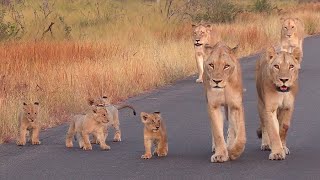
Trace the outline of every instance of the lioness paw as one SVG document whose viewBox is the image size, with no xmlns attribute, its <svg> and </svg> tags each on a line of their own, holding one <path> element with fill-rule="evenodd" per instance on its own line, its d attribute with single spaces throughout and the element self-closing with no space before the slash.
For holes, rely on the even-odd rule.
<svg viewBox="0 0 320 180">
<path fill-rule="evenodd" d="M 269 156 L 269 160 L 284 160 L 286 155 L 284 151 L 283 152 L 277 153 L 271 153 Z"/>
<path fill-rule="evenodd" d="M 101 148 L 103 150 L 110 150 L 112 148 L 110 146 L 106 145 L 102 145 Z"/>
<path fill-rule="evenodd" d="M 289 147 L 288 149 L 285 145 L 283 148 L 286 155 L 289 155 L 290 153 Z"/>
<path fill-rule="evenodd" d="M 150 154 L 145 154 L 140 157 L 143 159 L 149 159 L 153 156 Z"/>
<path fill-rule="evenodd" d="M 271 149 L 269 145 L 267 144 L 262 144 L 261 147 L 261 151 L 270 151 Z"/>
<path fill-rule="evenodd" d="M 92 146 L 83 146 L 83 150 L 92 150 Z"/>
<path fill-rule="evenodd" d="M 15 143 L 19 146 L 23 146 L 27 143 L 22 141 L 18 141 Z"/>
<path fill-rule="evenodd" d="M 197 80 L 196 78 L 196 83 L 203 83 L 203 79 L 199 78 Z"/>
<path fill-rule="evenodd" d="M 216 163 L 221 163 L 227 161 L 228 161 L 229 157 L 227 155 L 215 154 L 211 156 L 211 162 Z"/>
<path fill-rule="evenodd" d="M 41 143 L 41 141 L 32 141 L 32 145 L 40 145 Z"/>
</svg>

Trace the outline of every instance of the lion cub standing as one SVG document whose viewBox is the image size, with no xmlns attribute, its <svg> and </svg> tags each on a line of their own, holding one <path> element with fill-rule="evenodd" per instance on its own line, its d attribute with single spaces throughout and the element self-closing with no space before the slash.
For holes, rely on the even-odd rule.
<svg viewBox="0 0 320 180">
<path fill-rule="evenodd" d="M 66 137 L 66 147 L 71 148 L 69 147 L 73 147 L 72 138 L 76 135 L 77 135 L 77 139 L 79 142 L 79 147 L 84 149 L 82 150 L 92 150 L 92 147 L 89 139 L 89 135 L 92 134 L 96 136 L 99 143 L 102 150 L 109 150 L 110 146 L 107 145 L 104 140 L 104 129 L 105 125 L 109 122 L 107 110 L 102 106 L 92 106 L 92 112 L 88 113 L 85 115 L 78 115 L 74 116 L 70 124 Z"/>
<path fill-rule="evenodd" d="M 152 156 L 151 149 L 153 144 L 155 145 L 155 149 L 153 153 L 153 155 L 162 156 L 167 156 L 168 152 L 168 148 L 167 135 L 166 128 L 162 119 L 160 112 L 156 112 L 152 113 L 141 112 L 141 120 L 143 124 L 144 122 L 144 138 L 145 154 L 141 156 L 141 158 L 146 159 L 150 159 Z"/>
<path fill-rule="evenodd" d="M 40 126 L 38 120 L 39 107 L 39 103 L 37 102 L 35 102 L 32 104 L 23 103 L 23 109 L 21 113 L 20 111 L 19 118 L 19 135 L 18 139 L 16 143 L 18 146 L 22 146 L 26 144 L 26 136 L 28 130 L 31 139 L 31 143 L 34 145 L 38 145 L 42 143 L 39 140 L 39 136 Z"/>
<path fill-rule="evenodd" d="M 292 53 L 294 48 L 298 47 L 300 49 L 301 55 L 301 59 L 303 56 L 303 50 L 304 30 L 304 25 L 302 21 L 300 19 L 296 18 L 281 18 L 282 23 L 281 34 L 281 51 L 285 51 L 291 53 Z"/>
<path fill-rule="evenodd" d="M 294 108 L 294 103 L 298 88 L 298 75 L 300 67 L 301 57 L 301 52 L 299 47 L 294 48 L 292 53 L 282 51 L 276 54 L 276 50 L 271 46 L 267 51 L 265 56 L 256 62 L 256 87 L 258 95 L 258 108 L 261 124 L 261 128 L 257 130 L 258 136 L 262 138 L 261 150 L 271 150 L 269 157 L 270 160 L 283 160 L 290 152 L 286 144 L 287 132 L 290 126 L 291 119 Z"/>
</svg>

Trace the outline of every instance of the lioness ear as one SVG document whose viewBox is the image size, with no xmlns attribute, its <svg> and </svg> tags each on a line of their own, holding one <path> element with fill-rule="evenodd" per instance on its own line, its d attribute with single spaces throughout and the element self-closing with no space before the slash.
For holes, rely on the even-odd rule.
<svg viewBox="0 0 320 180">
<path fill-rule="evenodd" d="M 231 48 L 231 52 L 234 54 L 236 54 L 237 53 L 239 48 L 239 44 L 238 43 L 235 47 Z"/>
<path fill-rule="evenodd" d="M 275 56 L 276 55 L 276 51 L 274 47 L 273 46 L 269 46 L 271 47 L 267 48 L 266 53 L 268 61 L 272 60 Z"/>
<path fill-rule="evenodd" d="M 146 123 L 146 121 L 148 118 L 148 113 L 142 112 L 140 114 L 141 117 L 141 121 L 144 123 Z"/>
<path fill-rule="evenodd" d="M 94 99 L 92 98 L 88 98 L 87 100 L 88 104 L 92 106 L 94 103 Z"/>
<path fill-rule="evenodd" d="M 39 102 L 34 102 L 34 105 L 39 105 Z"/>
<path fill-rule="evenodd" d="M 291 53 L 296 61 L 300 64 L 302 59 L 301 54 L 300 48 L 296 47 L 297 48 L 294 48 L 292 53 Z"/>
</svg>

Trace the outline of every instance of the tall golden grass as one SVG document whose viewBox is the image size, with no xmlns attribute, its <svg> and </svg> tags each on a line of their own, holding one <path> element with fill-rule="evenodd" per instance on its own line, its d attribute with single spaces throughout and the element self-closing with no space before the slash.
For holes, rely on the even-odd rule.
<svg viewBox="0 0 320 180">
<path fill-rule="evenodd" d="M 115 102 L 120 101 L 143 92 L 175 81 L 195 73 L 196 68 L 191 37 L 191 26 L 189 21 L 171 23 L 163 19 L 161 13 L 149 13 L 155 11 L 155 6 L 142 6 L 134 5 L 132 10 L 119 10 L 126 11 L 126 17 L 105 23 L 106 19 L 94 18 L 99 15 L 90 13 L 84 8 L 83 12 L 75 16 L 78 11 L 70 10 L 71 16 L 65 15 L 64 23 L 69 23 L 72 28 L 71 37 L 65 38 L 63 29 L 53 25 L 53 37 L 48 33 L 42 39 L 40 34 L 35 32 L 37 27 L 47 25 L 52 19 L 43 21 L 32 19 L 31 9 L 22 10 L 30 20 L 25 23 L 30 30 L 19 40 L 13 40 L 0 43 L 0 143 L 8 141 L 17 134 L 18 121 L 17 116 L 23 101 L 39 101 L 41 105 L 41 111 L 39 119 L 43 128 L 51 127 L 66 121 L 71 113 L 77 113 L 87 110 L 86 97 L 93 96 L 108 95 Z M 243 13 L 237 16 L 236 22 L 229 24 L 215 24 L 216 35 L 231 46 L 240 45 L 238 56 L 245 56 L 261 50 L 268 44 L 278 44 L 280 37 L 280 28 L 279 15 L 275 14 L 270 15 L 251 13 Z M 288 8 L 287 11 L 288 15 L 294 12 L 295 16 L 299 17 L 306 23 L 306 32 L 310 34 L 320 32 L 320 4 L 307 4 Z M 63 6 L 62 1 L 58 1 L 58 9 L 56 14 L 61 15 L 64 9 L 69 9 L 74 6 L 67 5 Z M 85 7 L 84 1 L 75 1 L 74 7 Z M 33 28 L 31 21 L 36 21 Z"/>
</svg>

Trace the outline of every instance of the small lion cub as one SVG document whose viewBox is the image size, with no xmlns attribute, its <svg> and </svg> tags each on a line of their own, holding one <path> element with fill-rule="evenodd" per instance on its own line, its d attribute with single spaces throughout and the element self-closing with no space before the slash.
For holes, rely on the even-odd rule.
<svg viewBox="0 0 320 180">
<path fill-rule="evenodd" d="M 67 133 L 66 138 L 66 147 L 70 148 L 73 147 L 72 138 L 76 135 L 79 143 L 79 147 L 83 149 L 84 150 L 92 150 L 92 147 L 89 139 L 89 135 L 92 134 L 96 136 L 99 143 L 102 150 L 107 150 L 112 149 L 107 145 L 104 140 L 105 139 L 104 134 L 104 128 L 109 121 L 108 117 L 108 113 L 104 106 L 92 106 L 92 112 L 88 113 L 85 115 L 75 115 L 70 123 L 70 126 Z"/>
<path fill-rule="evenodd" d="M 166 128 L 161 116 L 160 112 L 156 112 L 152 113 L 141 112 L 141 120 L 143 124 L 144 122 L 144 138 L 145 154 L 140 157 L 144 159 L 148 159 L 152 158 L 151 149 L 153 143 L 155 145 L 155 149 L 153 153 L 153 155 L 162 156 L 167 156 L 168 152 L 168 148 L 167 135 Z"/>
<path fill-rule="evenodd" d="M 39 110 L 39 104 L 40 103 L 36 102 L 28 104 L 24 102 L 23 105 L 22 112 L 20 112 L 19 117 L 19 136 L 16 143 L 19 146 L 24 146 L 26 143 L 26 139 L 27 131 L 29 131 L 30 138 L 33 145 L 38 145 L 42 143 L 39 140 L 39 134 L 40 128 L 39 123 L 37 119 L 38 114 Z"/>
</svg>

